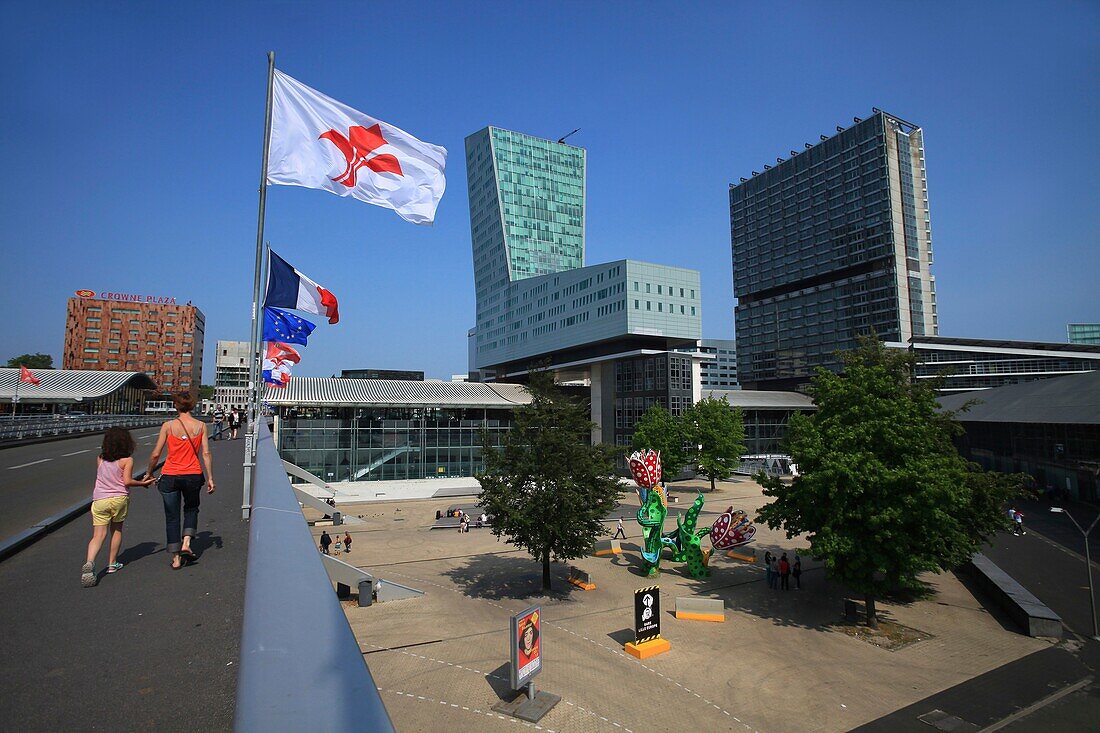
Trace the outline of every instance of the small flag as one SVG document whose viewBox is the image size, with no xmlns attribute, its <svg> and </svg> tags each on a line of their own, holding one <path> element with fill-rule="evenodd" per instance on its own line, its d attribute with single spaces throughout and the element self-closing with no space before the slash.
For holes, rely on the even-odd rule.
<svg viewBox="0 0 1100 733">
<path fill-rule="evenodd" d="M 292 313 L 278 308 L 264 307 L 264 321 L 262 337 L 264 341 L 275 341 L 296 344 L 306 345 L 308 336 L 315 329 L 316 325 Z"/>
<path fill-rule="evenodd" d="M 275 70 L 272 121 L 267 182 L 271 184 L 295 185 L 322 190 L 392 209 L 405 220 L 417 224 L 431 224 L 446 186 L 444 173 L 447 151 L 443 147 L 423 142 L 400 129 L 347 106 Z"/>
<path fill-rule="evenodd" d="M 291 378 L 291 371 L 292 365 L 300 362 L 300 354 L 289 345 L 278 342 L 267 342 L 266 353 L 262 365 L 263 380 L 274 387 L 283 388 L 288 384 Z"/>
<path fill-rule="evenodd" d="M 37 386 L 40 384 L 40 379 L 34 376 L 34 375 L 28 368 L 23 365 L 20 365 L 20 382 L 31 384 Z"/>
<path fill-rule="evenodd" d="M 269 250 L 267 290 L 264 305 L 276 307 L 289 308 L 328 317 L 330 325 L 339 322 L 338 301 L 333 294 L 297 270 L 275 253 Z"/>
</svg>

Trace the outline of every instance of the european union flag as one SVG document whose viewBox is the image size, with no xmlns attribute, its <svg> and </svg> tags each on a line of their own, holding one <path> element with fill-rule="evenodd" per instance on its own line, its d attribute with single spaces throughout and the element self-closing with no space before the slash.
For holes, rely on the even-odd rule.
<svg viewBox="0 0 1100 733">
<path fill-rule="evenodd" d="M 316 325 L 288 311 L 272 307 L 264 307 L 263 340 L 306 345 L 308 336 L 315 329 Z"/>
</svg>

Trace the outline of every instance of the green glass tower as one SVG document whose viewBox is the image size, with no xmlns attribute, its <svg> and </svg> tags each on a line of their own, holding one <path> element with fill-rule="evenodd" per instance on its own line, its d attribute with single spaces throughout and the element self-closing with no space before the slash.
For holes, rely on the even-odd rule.
<svg viewBox="0 0 1100 733">
<path fill-rule="evenodd" d="M 527 278 L 584 267 L 585 149 L 494 127 L 487 127 L 466 138 L 466 157 L 478 324 L 478 329 L 488 329 L 506 308 L 508 285 Z"/>
</svg>

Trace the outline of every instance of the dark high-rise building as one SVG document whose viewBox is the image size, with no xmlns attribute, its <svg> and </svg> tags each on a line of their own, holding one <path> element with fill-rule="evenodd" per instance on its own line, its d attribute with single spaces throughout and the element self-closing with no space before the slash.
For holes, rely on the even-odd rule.
<svg viewBox="0 0 1100 733">
<path fill-rule="evenodd" d="M 855 348 L 858 335 L 873 333 L 886 342 L 938 335 L 934 279 L 931 274 L 932 252 L 922 132 L 919 127 L 876 109 L 872 116 L 800 150 L 729 187 L 734 282 L 738 380 L 746 389 L 797 389 L 808 383 L 816 367 L 839 368 L 836 351 Z"/>
</svg>

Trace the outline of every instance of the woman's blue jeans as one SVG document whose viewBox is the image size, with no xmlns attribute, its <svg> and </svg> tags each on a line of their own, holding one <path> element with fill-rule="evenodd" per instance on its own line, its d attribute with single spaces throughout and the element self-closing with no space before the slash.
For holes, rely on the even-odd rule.
<svg viewBox="0 0 1100 733">
<path fill-rule="evenodd" d="M 201 491 L 204 481 L 202 473 L 192 475 L 161 475 L 158 486 L 164 505 L 166 527 L 166 544 L 168 553 L 178 553 L 182 547 L 181 536 L 192 536 L 196 534 Z M 183 526 L 181 534 L 181 501 L 183 516 Z"/>
</svg>

